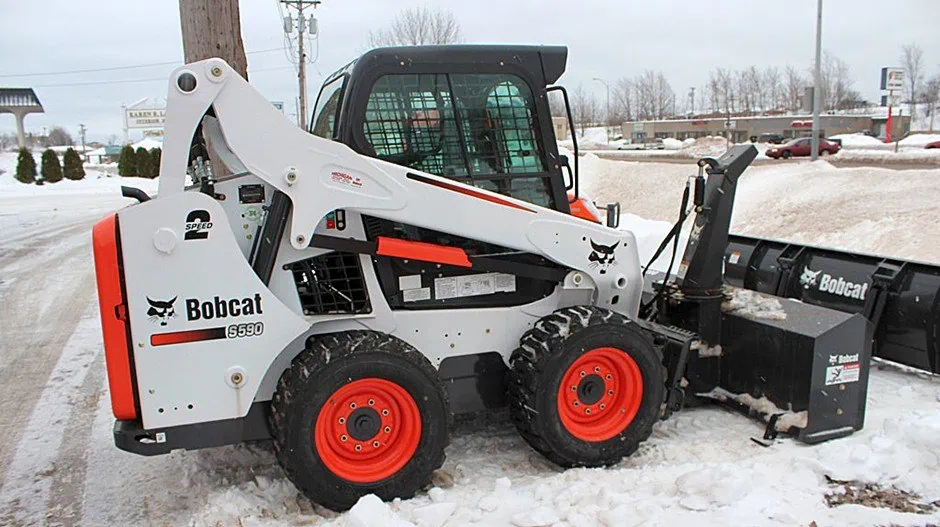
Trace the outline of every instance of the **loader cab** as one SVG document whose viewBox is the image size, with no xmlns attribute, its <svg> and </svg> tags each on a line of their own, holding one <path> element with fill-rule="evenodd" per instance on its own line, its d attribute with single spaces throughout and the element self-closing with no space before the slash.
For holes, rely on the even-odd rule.
<svg viewBox="0 0 940 527">
<path fill-rule="evenodd" d="M 308 132 L 342 142 L 359 153 L 496 192 L 565 213 L 570 213 L 567 189 L 561 170 L 567 161 L 558 154 L 548 102 L 546 87 L 555 82 L 564 71 L 568 49 L 564 47 L 534 46 L 457 46 L 382 47 L 368 52 L 327 78 L 320 90 Z"/>
</svg>

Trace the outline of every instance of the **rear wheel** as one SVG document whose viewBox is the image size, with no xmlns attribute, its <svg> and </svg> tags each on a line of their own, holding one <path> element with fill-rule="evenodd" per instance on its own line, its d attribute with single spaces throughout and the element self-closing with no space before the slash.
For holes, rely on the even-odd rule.
<svg viewBox="0 0 940 527">
<path fill-rule="evenodd" d="M 781 157 L 784 159 L 790 159 L 792 156 L 792 152 L 786 150 L 782 152 Z"/>
<path fill-rule="evenodd" d="M 820 154 L 822 157 L 826 157 L 830 155 L 830 152 L 827 150 L 822 150 L 820 153 Z"/>
<path fill-rule="evenodd" d="M 363 495 L 373 493 L 386 500 L 410 497 L 429 482 L 433 471 L 442 466 L 447 438 L 448 416 L 445 392 L 436 372 L 426 358 L 406 343 L 388 335 L 369 331 L 352 331 L 317 337 L 282 375 L 271 405 L 271 426 L 278 460 L 294 484 L 313 501 L 335 510 L 349 509 Z"/>
<path fill-rule="evenodd" d="M 600 466 L 612 464 L 633 453 L 651 433 L 653 424 L 659 419 L 665 394 L 665 370 L 661 357 L 648 336 L 634 323 L 621 315 L 594 306 L 581 306 L 562 309 L 541 319 L 521 340 L 521 344 L 511 357 L 509 393 L 511 415 L 523 438 L 534 448 L 551 460 L 562 466 Z"/>
</svg>

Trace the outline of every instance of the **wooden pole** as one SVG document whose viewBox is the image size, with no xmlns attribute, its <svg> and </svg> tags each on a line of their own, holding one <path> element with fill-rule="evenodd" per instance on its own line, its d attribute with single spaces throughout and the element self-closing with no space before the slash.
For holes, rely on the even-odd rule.
<svg viewBox="0 0 940 527">
<path fill-rule="evenodd" d="M 218 56 L 224 60 L 247 80 L 247 60 L 241 33 L 238 0 L 179 0 L 181 26 L 184 55 L 184 62 L 189 63 Z"/>
</svg>

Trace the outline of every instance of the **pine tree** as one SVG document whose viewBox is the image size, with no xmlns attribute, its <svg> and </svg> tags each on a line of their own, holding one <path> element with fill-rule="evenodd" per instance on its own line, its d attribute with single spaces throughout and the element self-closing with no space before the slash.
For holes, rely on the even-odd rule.
<svg viewBox="0 0 940 527">
<path fill-rule="evenodd" d="M 150 159 L 151 171 L 150 178 L 157 178 L 159 175 L 160 165 L 162 157 L 162 148 L 155 148 L 150 150 Z"/>
<path fill-rule="evenodd" d="M 64 177 L 70 180 L 80 180 L 85 177 L 85 173 L 80 155 L 72 148 L 66 150 L 63 159 L 64 163 Z"/>
<path fill-rule="evenodd" d="M 149 176 L 151 161 L 149 153 L 144 147 L 138 147 L 135 153 L 135 157 L 137 165 L 137 171 L 136 175 L 139 177 L 148 178 Z"/>
<path fill-rule="evenodd" d="M 15 175 L 15 179 L 22 183 L 29 184 L 35 183 L 36 179 L 36 166 L 35 161 L 30 151 L 26 148 L 20 148 L 18 154 L 18 160 Z"/>
<path fill-rule="evenodd" d="M 46 149 L 41 156 L 41 168 L 40 172 L 44 183 L 56 183 L 62 180 L 63 175 L 62 168 L 57 155 L 52 149 Z"/>
<path fill-rule="evenodd" d="M 125 145 L 121 150 L 118 162 L 118 169 L 120 177 L 131 177 L 137 174 L 137 164 L 135 150 L 129 145 Z"/>
</svg>

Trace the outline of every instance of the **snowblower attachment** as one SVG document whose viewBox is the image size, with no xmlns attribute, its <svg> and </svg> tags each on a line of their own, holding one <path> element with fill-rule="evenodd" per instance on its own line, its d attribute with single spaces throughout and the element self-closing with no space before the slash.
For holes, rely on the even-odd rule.
<svg viewBox="0 0 940 527">
<path fill-rule="evenodd" d="M 699 175 L 694 194 L 693 209 L 696 214 L 689 241 L 674 278 L 663 280 L 666 275 L 648 275 L 645 303 L 647 320 L 697 333 L 697 341 L 687 350 L 674 345 L 666 355 L 671 371 L 684 371 L 685 393 L 719 401 L 761 417 L 767 424 L 765 438 L 772 438 L 779 431 L 788 432 L 802 442 L 814 443 L 851 434 L 863 427 L 871 349 L 872 324 L 862 316 L 723 285 L 724 256 L 737 180 L 758 152 L 752 146 L 736 146 L 717 159 L 699 160 Z M 672 379 L 671 390 L 680 390 L 681 379 Z M 684 219 L 683 215 L 671 234 L 678 232 Z"/>
</svg>

